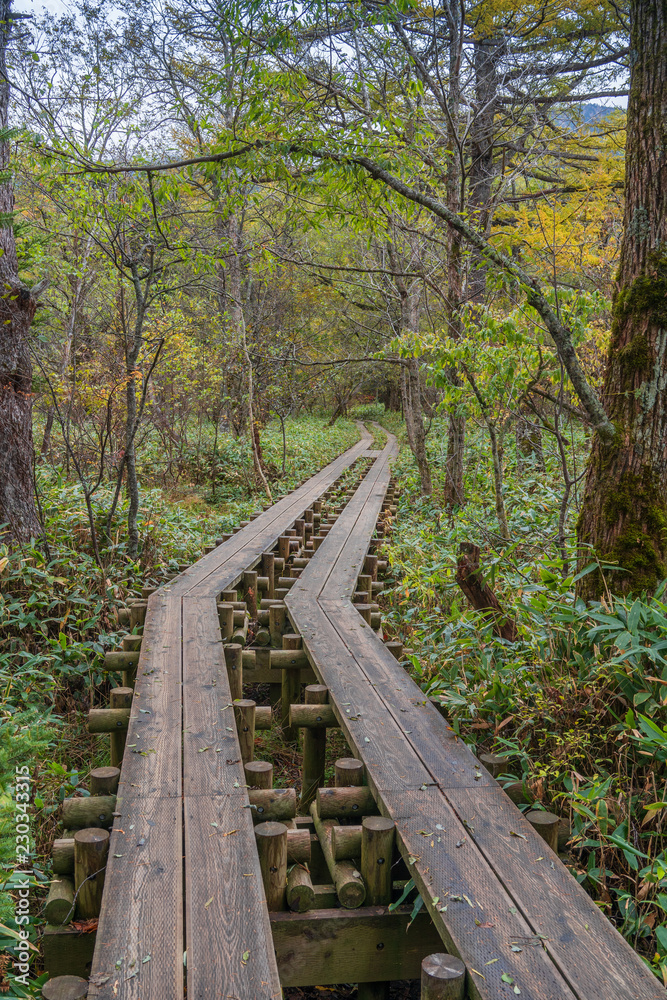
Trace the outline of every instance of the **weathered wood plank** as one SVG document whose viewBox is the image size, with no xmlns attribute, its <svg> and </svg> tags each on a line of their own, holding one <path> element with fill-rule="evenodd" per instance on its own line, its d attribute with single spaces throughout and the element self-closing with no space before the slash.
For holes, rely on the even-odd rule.
<svg viewBox="0 0 667 1000">
<path fill-rule="evenodd" d="M 279 1000 L 281 993 L 262 881 L 250 813 L 245 792 L 241 790 L 232 795 L 212 797 L 198 796 L 185 799 L 185 841 L 187 846 L 186 865 L 187 993 L 189 1000 L 215 1000 L 219 997 L 260 1000 Z"/>
<path fill-rule="evenodd" d="M 314 985 L 330 985 L 346 982 L 392 981 L 419 978 L 422 958 L 441 949 L 442 943 L 428 916 L 424 912 L 418 916 L 409 928 L 411 907 L 404 906 L 392 913 L 381 907 L 368 907 L 350 911 L 340 909 L 313 910 L 304 915 L 297 913 L 271 913 L 270 919 L 282 987 L 304 987 Z"/>
</svg>

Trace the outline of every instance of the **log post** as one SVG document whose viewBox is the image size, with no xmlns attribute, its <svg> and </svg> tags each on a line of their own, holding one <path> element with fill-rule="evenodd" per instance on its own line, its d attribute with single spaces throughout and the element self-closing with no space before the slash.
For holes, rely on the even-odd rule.
<svg viewBox="0 0 667 1000">
<path fill-rule="evenodd" d="M 503 770 L 507 770 L 508 762 L 507 757 L 493 753 L 483 754 L 479 754 L 479 762 L 490 772 L 493 777 L 497 779 Z"/>
<path fill-rule="evenodd" d="M 311 910 L 315 904 L 315 895 L 312 881 L 308 868 L 301 864 L 293 864 L 290 868 L 287 875 L 287 890 L 286 897 L 289 910 L 302 913 Z"/>
<path fill-rule="evenodd" d="M 44 907 L 44 917 L 49 924 L 61 926 L 69 924 L 75 913 L 74 896 L 74 884 L 71 878 L 62 875 L 52 880 L 47 898 Z"/>
<path fill-rule="evenodd" d="M 266 552 L 262 554 L 262 560 L 261 564 L 262 570 L 262 575 L 268 579 L 268 587 L 265 596 L 270 599 L 273 599 L 275 595 L 275 554 L 272 552 Z"/>
<path fill-rule="evenodd" d="M 367 900 L 369 905 L 388 905 L 391 901 L 392 877 L 392 859 L 395 834 L 395 826 L 393 820 L 380 816 L 365 816 L 362 821 L 361 854 L 361 870 L 367 889 Z"/>
<path fill-rule="evenodd" d="M 269 609 L 269 627 L 271 638 L 271 645 L 276 648 L 282 648 L 282 640 L 286 622 L 286 609 L 284 603 L 271 605 Z"/>
<path fill-rule="evenodd" d="M 524 814 L 526 819 L 533 828 L 548 845 L 554 853 L 558 853 L 558 838 L 560 822 L 560 817 L 555 814 L 542 810 L 531 810 Z"/>
<path fill-rule="evenodd" d="M 363 762 L 354 758 L 341 758 L 336 760 L 334 765 L 335 775 L 335 787 L 363 786 L 365 769 Z"/>
<path fill-rule="evenodd" d="M 61 818 L 65 829 L 81 829 L 92 826 L 99 827 L 111 827 L 113 823 L 113 816 L 116 806 L 116 796 L 105 796 L 71 797 L 64 799 L 61 805 Z"/>
<path fill-rule="evenodd" d="M 256 705 L 255 701 L 247 699 L 237 699 L 233 702 L 242 760 L 244 764 L 252 760 L 254 755 L 255 723 L 255 717 Z"/>
<path fill-rule="evenodd" d="M 224 646 L 223 648 L 232 701 L 243 698 L 243 675 L 242 660 L 243 648 L 240 643 L 231 643 Z"/>
<path fill-rule="evenodd" d="M 258 584 L 257 586 L 258 574 L 255 570 L 243 572 L 243 595 L 247 605 L 251 618 L 255 619 L 257 614 L 257 606 Z"/>
<path fill-rule="evenodd" d="M 77 976 L 66 975 L 57 977 L 49 980 L 42 986 L 41 995 L 44 1000 L 85 1000 L 88 993 L 88 981 Z"/>
<path fill-rule="evenodd" d="M 378 810 L 370 788 L 366 786 L 359 787 L 347 787 L 319 788 L 316 795 L 317 809 L 319 816 L 323 819 L 335 818 L 354 819 L 359 821 L 361 817 L 369 815 L 377 815 Z"/>
<path fill-rule="evenodd" d="M 318 788 L 324 785 L 327 728 L 311 729 L 303 729 L 302 784 L 299 811 L 303 814 L 308 815 L 310 804 L 314 799 Z M 328 700 L 328 689 L 323 685 L 307 685 L 305 692 L 305 704 L 326 704 Z"/>
<path fill-rule="evenodd" d="M 334 826 L 332 829 L 332 854 L 335 861 L 347 860 L 361 857 L 362 849 L 362 825 L 349 825 L 347 826 Z"/>
<path fill-rule="evenodd" d="M 91 796 L 110 795 L 116 795 L 120 776 L 120 769 L 116 767 L 102 767 L 94 769 L 90 773 L 89 788 Z"/>
<path fill-rule="evenodd" d="M 464 1000 L 465 992 L 466 968 L 463 962 L 457 957 L 442 953 L 437 953 L 425 957 L 422 962 L 421 987 L 421 1000 Z"/>
<path fill-rule="evenodd" d="M 72 874 L 74 871 L 74 842 L 73 838 L 59 838 L 54 840 L 52 847 L 52 868 L 54 873 L 58 875 L 67 874 Z"/>
<path fill-rule="evenodd" d="M 74 838 L 74 882 L 77 894 L 76 903 L 77 915 L 83 918 L 98 918 L 100 913 L 109 845 L 109 831 L 97 828 L 87 828 L 76 832 Z"/>
<path fill-rule="evenodd" d="M 218 617 L 220 625 L 221 635 L 224 640 L 230 640 L 234 629 L 234 606 L 229 602 L 217 602 Z"/>
<path fill-rule="evenodd" d="M 253 821 L 256 824 L 268 821 L 275 821 L 282 822 L 293 819 L 296 815 L 296 791 L 292 788 L 284 789 L 249 789 L 248 794 Z"/>
<path fill-rule="evenodd" d="M 281 698 L 281 724 L 284 741 L 289 744 L 298 744 L 298 728 L 289 724 L 290 705 L 300 703 L 300 693 L 301 689 L 300 678 L 300 669 L 282 669 Z M 284 634 L 282 638 L 282 650 L 297 650 L 301 648 L 301 636 L 294 634 Z"/>
<path fill-rule="evenodd" d="M 345 908 L 352 909 L 360 907 L 365 902 L 366 890 L 362 877 L 353 861 L 345 860 L 335 863 L 332 852 L 331 845 L 332 827 L 339 824 L 336 819 L 324 820 L 320 818 L 316 802 L 311 804 L 311 813 L 324 858 L 328 868 L 332 882 L 335 887 L 340 904 Z"/>
<path fill-rule="evenodd" d="M 120 767 L 124 754 L 127 732 L 125 728 L 124 730 L 111 733 L 110 740 L 111 745 L 110 752 L 110 762 L 113 767 Z M 110 707 L 113 709 L 130 709 L 132 702 L 133 692 L 132 688 L 126 687 L 119 687 L 111 690 L 110 695 Z"/>
<path fill-rule="evenodd" d="M 290 552 L 290 535 L 284 534 L 278 538 L 278 554 L 279 558 L 283 559 L 285 566 L 289 558 Z"/>
<path fill-rule="evenodd" d="M 255 833 L 268 911 L 284 910 L 286 898 L 287 862 L 287 828 L 282 822 L 263 822 L 255 827 Z"/>
<path fill-rule="evenodd" d="M 252 760 L 244 764 L 244 770 L 247 786 L 251 788 L 271 789 L 273 784 L 273 765 L 269 762 Z"/>
</svg>

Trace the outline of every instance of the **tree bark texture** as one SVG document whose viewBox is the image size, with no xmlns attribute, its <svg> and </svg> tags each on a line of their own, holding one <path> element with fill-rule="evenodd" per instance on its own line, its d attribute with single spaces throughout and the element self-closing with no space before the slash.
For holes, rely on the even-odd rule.
<svg viewBox="0 0 667 1000">
<path fill-rule="evenodd" d="M 493 624 L 493 630 L 496 635 L 510 642 L 515 642 L 518 636 L 518 631 L 516 621 L 507 615 L 497 598 L 487 583 L 482 579 L 480 567 L 480 548 L 472 543 L 461 543 L 459 547 L 459 557 L 457 563 L 456 581 L 474 608 L 484 613 Z"/>
<path fill-rule="evenodd" d="M 6 139 L 0 142 L 0 524 L 8 524 L 8 529 L 0 528 L 0 533 L 19 541 L 25 541 L 41 532 L 34 501 L 32 411 L 32 365 L 29 339 L 31 323 L 36 309 L 36 300 L 19 281 L 15 239 L 11 217 L 14 206 L 13 187 L 10 174 L 10 144 Z M 13 23 L 11 19 L 11 0 L 0 0 L 0 129 L 7 130 L 10 91 L 6 63 L 6 50 Z"/>
<path fill-rule="evenodd" d="M 498 83 L 497 68 L 502 48 L 497 37 L 477 39 L 474 43 L 475 94 L 475 109 L 471 132 L 471 158 L 469 174 L 469 206 L 478 231 L 488 237 L 491 220 L 491 192 L 495 174 L 494 153 Z M 481 301 L 485 297 L 488 263 L 474 247 L 471 254 L 468 287 L 468 298 L 472 301 Z"/>
<path fill-rule="evenodd" d="M 612 573 L 607 583 L 613 592 L 651 591 L 667 574 L 667 3 L 663 0 L 631 0 L 631 80 L 627 122 L 626 159 L 626 195 L 619 267 L 612 316 L 612 330 L 602 401 L 616 431 L 610 444 L 594 436 L 578 530 L 580 569 L 592 561 L 591 547 L 599 560 L 616 563 L 623 569 Z M 580 581 L 580 594 L 586 598 L 597 598 L 604 589 L 599 573 L 591 573 Z"/>
</svg>

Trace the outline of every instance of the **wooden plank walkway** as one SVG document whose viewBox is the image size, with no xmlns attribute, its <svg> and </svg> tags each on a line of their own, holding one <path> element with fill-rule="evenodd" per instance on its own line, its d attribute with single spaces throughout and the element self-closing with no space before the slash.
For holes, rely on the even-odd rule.
<svg viewBox="0 0 667 1000">
<path fill-rule="evenodd" d="M 227 718 L 231 701 L 215 601 L 221 590 L 232 589 L 245 569 L 250 569 L 291 525 L 368 447 L 372 438 L 363 427 L 360 442 L 149 598 L 109 856 L 88 997 L 100 1000 L 182 1000 L 187 989 L 188 1000 L 272 1000 L 281 994 L 254 837 L 234 721 Z"/>
<path fill-rule="evenodd" d="M 665 1000 L 666 991 L 476 759 L 349 602 L 362 567 L 389 482 L 389 463 L 396 447 L 391 435 L 386 447 L 285 600 L 289 614 L 320 682 L 328 687 L 334 711 L 351 748 L 366 767 L 367 778 L 382 812 L 396 822 L 400 847 L 447 950 L 462 957 L 468 970 L 468 994 L 481 1000 L 518 995 L 528 1000 Z"/>
</svg>

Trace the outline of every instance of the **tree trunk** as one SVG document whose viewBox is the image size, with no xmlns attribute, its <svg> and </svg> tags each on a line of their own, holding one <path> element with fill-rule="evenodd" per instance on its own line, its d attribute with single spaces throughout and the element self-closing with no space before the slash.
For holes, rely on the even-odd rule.
<svg viewBox="0 0 667 1000">
<path fill-rule="evenodd" d="M 498 87 L 497 66 L 501 51 L 498 39 L 494 37 L 474 41 L 475 94 L 475 109 L 471 132 L 469 187 L 469 206 L 478 231 L 488 236 L 491 220 L 491 191 L 495 173 L 494 162 L 495 120 Z M 473 301 L 481 301 L 485 295 L 488 264 L 479 252 L 474 249 L 471 254 L 468 287 L 468 298 Z"/>
<path fill-rule="evenodd" d="M 531 415 L 528 407 L 523 405 L 517 418 L 515 431 L 516 443 L 517 475 L 522 476 L 526 471 L 545 470 L 542 440 L 542 427 Z"/>
<path fill-rule="evenodd" d="M 0 284 L 2 291 L 0 298 L 0 525 L 7 524 L 9 529 L 0 528 L 0 535 L 24 542 L 41 532 L 34 499 L 32 415 L 32 366 L 29 341 L 30 328 L 36 307 L 35 299 L 19 280 L 15 240 L 12 219 L 14 206 L 13 187 L 10 178 L 0 181 Z M 10 91 L 6 65 L 6 50 L 13 23 L 11 16 L 11 0 L 0 0 L 0 129 L 7 130 Z M 7 140 L 0 142 L 0 175 L 8 177 L 10 161 L 10 144 Z"/>
<path fill-rule="evenodd" d="M 452 413 L 449 418 L 446 465 L 445 470 L 444 499 L 445 505 L 450 508 L 463 505 L 465 501 L 463 480 L 465 445 L 465 436 L 466 420 L 464 415 Z"/>
<path fill-rule="evenodd" d="M 667 4 L 662 0 L 631 0 L 631 80 L 627 119 L 626 162 L 626 195 L 619 267 L 612 316 L 612 332 L 602 401 L 617 433 L 608 445 L 596 434 L 593 441 L 578 532 L 580 569 L 591 562 L 591 546 L 600 561 L 617 563 L 623 570 L 615 571 L 608 582 L 613 592 L 651 591 L 667 574 L 667 245 Z M 599 573 L 590 573 L 579 582 L 581 596 L 594 599 L 604 591 Z"/>
</svg>

